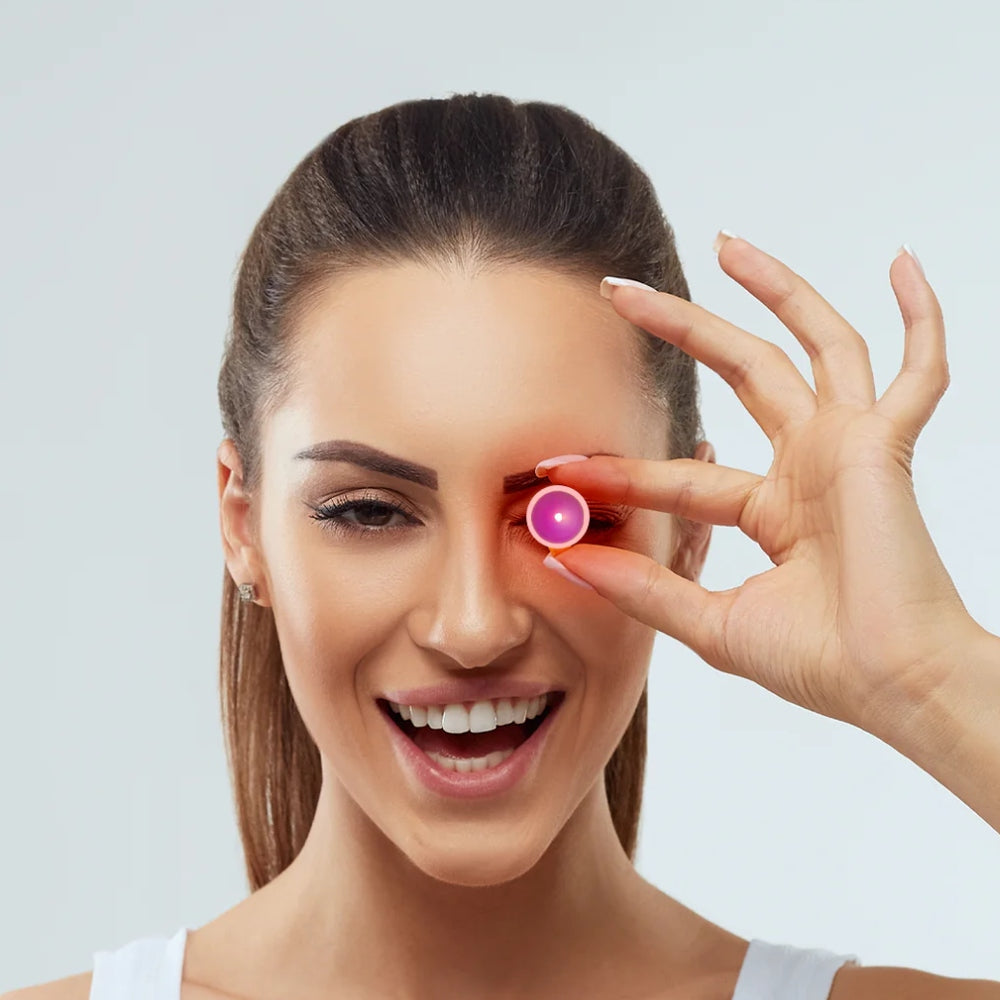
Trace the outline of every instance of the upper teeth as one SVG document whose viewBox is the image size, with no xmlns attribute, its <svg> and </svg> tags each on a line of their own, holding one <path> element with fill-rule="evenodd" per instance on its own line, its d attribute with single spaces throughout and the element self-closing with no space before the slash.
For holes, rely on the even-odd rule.
<svg viewBox="0 0 1000 1000">
<path fill-rule="evenodd" d="M 530 699 L 505 699 L 476 701 L 468 709 L 461 703 L 443 705 L 419 706 L 401 705 L 389 700 L 389 705 L 394 712 L 417 727 L 428 726 L 433 729 L 442 729 L 447 733 L 486 732 L 511 723 L 520 724 L 538 715 L 546 709 L 548 695 L 544 694 Z"/>
</svg>

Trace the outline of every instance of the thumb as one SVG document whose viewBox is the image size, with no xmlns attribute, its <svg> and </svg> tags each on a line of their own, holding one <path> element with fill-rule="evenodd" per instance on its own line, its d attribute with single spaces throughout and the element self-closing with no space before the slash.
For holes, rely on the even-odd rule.
<svg viewBox="0 0 1000 1000">
<path fill-rule="evenodd" d="M 710 656 L 711 637 L 720 634 L 724 601 L 721 595 L 708 591 L 699 584 L 675 573 L 652 558 L 627 549 L 578 543 L 559 555 L 556 560 L 631 617 L 683 643 L 705 659 Z"/>
</svg>

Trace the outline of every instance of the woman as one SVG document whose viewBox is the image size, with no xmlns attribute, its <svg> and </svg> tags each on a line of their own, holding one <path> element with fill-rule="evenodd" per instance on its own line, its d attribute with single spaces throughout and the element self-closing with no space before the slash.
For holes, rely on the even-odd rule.
<svg viewBox="0 0 1000 1000">
<path fill-rule="evenodd" d="M 657 630 L 681 640 L 713 667 L 752 679 L 784 699 L 872 732 L 936 776 L 1000 832 L 1000 640 L 970 619 L 929 538 L 913 497 L 910 463 L 914 441 L 947 385 L 942 314 L 916 260 L 904 252 L 889 271 L 907 331 L 902 372 L 877 401 L 865 342 L 805 281 L 748 242 L 719 235 L 721 267 L 781 318 L 810 355 L 817 388 L 811 388 L 782 351 L 691 303 L 671 232 L 647 177 L 622 150 L 567 108 L 485 94 L 401 103 L 341 126 L 298 165 L 259 220 L 242 259 L 219 390 L 226 437 L 218 451 L 220 519 L 225 557 L 221 681 L 227 739 L 251 896 L 205 926 L 95 955 L 95 970 L 13 996 L 126 998 L 146 983 L 183 1000 L 357 997 L 831 998 L 1000 997 L 1000 983 L 945 978 L 914 969 L 863 967 L 851 956 L 742 938 L 698 915 L 647 882 L 633 869 L 645 758 L 647 668 Z M 698 416 L 696 359 L 726 378 L 775 447 L 766 477 L 717 465 Z M 527 502 L 549 481 L 578 489 L 592 506 L 587 541 L 547 559 L 525 524 Z M 713 524 L 738 525 L 776 565 L 731 591 L 708 593 L 698 583 Z"/>
</svg>

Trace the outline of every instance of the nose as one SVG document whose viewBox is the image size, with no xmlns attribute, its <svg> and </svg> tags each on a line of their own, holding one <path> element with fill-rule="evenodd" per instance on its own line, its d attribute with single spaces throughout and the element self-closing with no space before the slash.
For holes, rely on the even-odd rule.
<svg viewBox="0 0 1000 1000">
<path fill-rule="evenodd" d="M 425 598 L 414 612 L 410 627 L 412 637 L 418 645 L 441 654 L 465 668 L 490 665 L 525 643 L 531 635 L 532 613 L 517 590 L 518 580 L 524 578 L 531 544 L 510 546 L 497 534 L 495 522 L 487 527 L 468 526 L 448 542 L 435 571 L 428 572 Z M 537 558 L 540 565 L 545 551 L 538 545 Z"/>
</svg>

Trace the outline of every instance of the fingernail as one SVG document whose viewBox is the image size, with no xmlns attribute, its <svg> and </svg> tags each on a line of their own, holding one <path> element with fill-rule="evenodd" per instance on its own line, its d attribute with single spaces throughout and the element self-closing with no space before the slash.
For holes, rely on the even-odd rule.
<svg viewBox="0 0 1000 1000">
<path fill-rule="evenodd" d="M 915 261 L 922 276 L 926 277 L 923 267 L 919 259 L 909 244 L 904 243 L 897 252 L 897 257 L 904 252 L 908 254 Z"/>
<path fill-rule="evenodd" d="M 545 459 L 538 463 L 535 468 L 535 475 L 542 478 L 552 468 L 558 465 L 572 463 L 570 462 L 586 460 L 589 456 L 573 454 L 568 454 Z"/>
<path fill-rule="evenodd" d="M 713 243 L 713 251 L 718 254 L 722 246 L 728 239 L 739 238 L 736 234 L 724 229 L 720 229 Z"/>
<path fill-rule="evenodd" d="M 543 561 L 543 565 L 553 570 L 566 579 L 586 589 L 595 590 L 595 588 L 572 572 L 549 553 Z"/>
<path fill-rule="evenodd" d="M 652 291 L 656 291 L 656 289 L 644 283 L 632 279 L 610 276 L 605 276 L 602 280 L 600 286 L 600 294 L 607 299 L 611 297 L 609 285 L 636 287 Z"/>
</svg>

